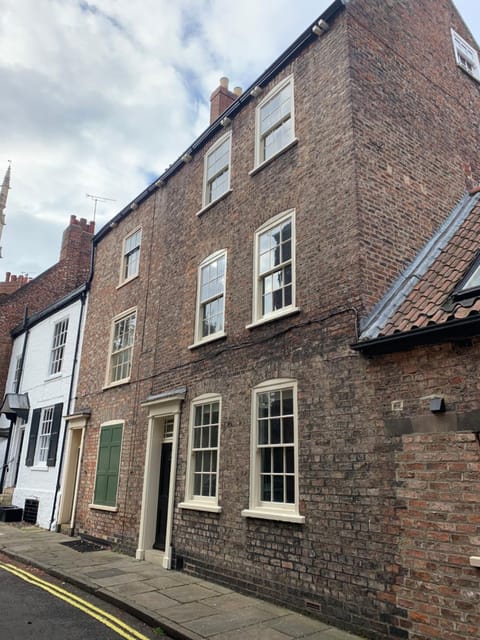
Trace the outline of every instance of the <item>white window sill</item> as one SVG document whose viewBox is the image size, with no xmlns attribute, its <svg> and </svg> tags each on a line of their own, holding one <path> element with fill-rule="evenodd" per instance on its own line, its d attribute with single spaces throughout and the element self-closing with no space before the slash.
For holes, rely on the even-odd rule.
<svg viewBox="0 0 480 640">
<path fill-rule="evenodd" d="M 49 468 L 47 465 L 34 465 L 36 466 L 32 466 L 31 469 L 33 471 L 37 471 L 46 472 L 50 469 Z"/>
<path fill-rule="evenodd" d="M 228 189 L 228 190 L 216 198 L 216 199 L 205 205 L 196 213 L 196 216 L 200 216 L 204 213 L 210 209 L 219 202 L 224 199 L 231 193 L 232 193 L 232 189 Z"/>
<path fill-rule="evenodd" d="M 121 288 L 139 277 L 139 273 L 136 274 L 119 283 L 116 288 L 117 290 Z"/>
<path fill-rule="evenodd" d="M 250 176 L 253 176 L 259 172 L 265 167 L 269 165 L 272 162 L 278 157 L 290 149 L 298 144 L 298 138 L 294 138 L 293 140 L 266 160 L 254 167 L 249 173 Z"/>
<path fill-rule="evenodd" d="M 90 509 L 99 510 L 110 512 L 118 512 L 118 506 L 96 505 L 98 504 L 90 504 L 88 505 Z"/>
<path fill-rule="evenodd" d="M 301 524 L 305 523 L 305 517 L 295 513 L 290 513 L 279 510 L 277 511 L 269 509 L 269 510 L 258 508 L 256 509 L 248 509 L 242 510 L 241 515 L 242 517 L 251 518 L 255 518 L 279 521 Z"/>
<path fill-rule="evenodd" d="M 215 341 L 226 337 L 227 334 L 224 332 L 218 332 L 220 333 L 213 334 L 207 338 L 205 338 L 188 346 L 188 349 L 192 350 L 201 346 Z"/>
<path fill-rule="evenodd" d="M 125 379 L 124 379 L 106 384 L 102 389 L 103 390 L 111 389 L 112 388 L 126 384 L 130 383 L 130 377 Z"/>
<path fill-rule="evenodd" d="M 480 76 L 476 74 L 478 70 L 472 71 L 470 71 L 467 69 L 461 64 L 457 62 L 457 66 L 467 75 L 477 82 L 478 83 L 480 83 Z"/>
<path fill-rule="evenodd" d="M 45 378 L 45 382 L 47 383 L 51 381 L 55 380 L 62 377 L 62 371 L 57 372 L 57 373 L 49 375 Z"/>
<path fill-rule="evenodd" d="M 217 505 L 199 502 L 193 501 L 187 501 L 179 503 L 179 508 L 183 509 L 200 511 L 216 513 L 220 513 L 223 508 Z"/>
<path fill-rule="evenodd" d="M 302 310 L 298 307 L 289 307 L 284 309 L 279 312 L 265 316 L 255 321 L 250 324 L 246 325 L 245 329 L 251 329 L 256 327 L 276 320 L 282 318 L 287 317 L 291 315 L 297 314 Z"/>
<path fill-rule="evenodd" d="M 480 567 L 480 556 L 470 556 L 469 558 L 469 562 L 470 566 L 476 567 Z"/>
</svg>

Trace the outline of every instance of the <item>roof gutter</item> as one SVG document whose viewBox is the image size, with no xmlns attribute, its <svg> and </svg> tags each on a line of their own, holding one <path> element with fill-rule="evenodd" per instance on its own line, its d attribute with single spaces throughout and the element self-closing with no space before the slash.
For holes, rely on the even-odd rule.
<svg viewBox="0 0 480 640">
<path fill-rule="evenodd" d="M 231 106 L 220 115 L 188 148 L 176 161 L 165 170 L 163 174 L 150 185 L 100 229 L 93 239 L 93 245 L 97 244 L 105 236 L 126 216 L 155 191 L 165 184 L 168 179 L 184 165 L 184 156 L 190 156 L 203 147 L 207 141 L 211 139 L 216 132 L 222 129 L 221 120 L 226 117 L 231 118 L 247 104 L 252 98 L 251 92 L 255 87 L 265 85 L 301 51 L 305 46 L 318 37 L 312 29 L 321 20 L 327 22 L 336 16 L 345 6 L 349 0 L 335 0 L 332 4 L 304 31 L 266 71 L 233 102 Z"/>
<path fill-rule="evenodd" d="M 25 319 L 21 325 L 18 325 L 11 330 L 11 336 L 15 338 L 22 334 L 27 329 L 32 327 L 50 315 L 61 310 L 84 295 L 87 285 L 84 283 L 62 298 L 40 311 Z"/>
<path fill-rule="evenodd" d="M 442 324 L 429 326 L 370 340 L 361 341 L 351 345 L 351 348 L 362 353 L 367 356 L 372 356 L 408 350 L 418 346 L 436 344 L 451 341 L 459 341 L 480 335 L 480 314 L 476 314 L 460 320 L 452 320 Z"/>
</svg>

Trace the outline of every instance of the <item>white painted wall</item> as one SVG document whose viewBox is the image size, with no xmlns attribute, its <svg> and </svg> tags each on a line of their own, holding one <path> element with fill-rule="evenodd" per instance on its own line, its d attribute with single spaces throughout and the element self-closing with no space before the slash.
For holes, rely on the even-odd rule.
<svg viewBox="0 0 480 640">
<path fill-rule="evenodd" d="M 14 430 L 9 458 L 10 462 L 5 487 L 15 485 L 16 460 L 19 460 L 18 476 L 13 495 L 13 504 L 23 508 L 26 499 L 37 499 L 39 503 L 37 522 L 40 527 L 54 529 L 56 525 L 56 512 L 52 521 L 52 512 L 57 484 L 65 430 L 65 422 L 62 418 L 55 466 L 25 466 L 32 415 L 34 409 L 49 407 L 63 402 L 63 416 L 67 415 L 69 408 L 69 396 L 81 308 L 81 303 L 79 299 L 67 307 L 49 316 L 31 328 L 28 336 L 24 366 L 19 392 L 28 393 L 30 404 L 29 421 L 24 425 L 20 425 L 18 419 Z M 61 373 L 49 377 L 50 356 L 55 324 L 68 317 L 69 321 L 68 331 Z M 21 354 L 25 333 L 14 341 L 7 385 L 12 385 L 15 368 L 16 356 Z M 77 362 L 72 395 L 72 399 L 75 395 L 78 366 Z M 23 445 L 19 454 L 19 447 L 23 428 L 24 432 Z M 55 510 L 58 510 L 60 495 L 58 495 Z"/>
<path fill-rule="evenodd" d="M 24 338 L 23 335 L 15 340 L 13 344 L 6 385 L 5 388 L 5 393 L 15 393 L 14 382 L 15 367 L 16 365 L 17 357 L 21 356 Z M 7 473 L 5 479 L 4 487 L 9 487 L 11 485 L 9 478 L 11 474 L 11 463 L 13 460 L 13 442 L 12 440 L 7 462 Z M 4 464 L 7 445 L 7 439 L 1 438 L 0 441 L 0 465 Z M 0 428 L 10 428 L 10 421 L 2 414 L 0 414 Z M 15 428 L 14 430 L 13 437 L 15 437 Z M 3 401 L 3 395 L 1 399 Z"/>
</svg>

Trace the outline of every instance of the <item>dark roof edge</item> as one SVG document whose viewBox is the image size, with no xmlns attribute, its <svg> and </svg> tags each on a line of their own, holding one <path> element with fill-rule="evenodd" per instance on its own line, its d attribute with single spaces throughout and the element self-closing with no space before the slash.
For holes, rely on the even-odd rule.
<svg viewBox="0 0 480 640">
<path fill-rule="evenodd" d="M 467 217 L 480 200 L 480 193 L 466 193 L 460 200 L 432 237 L 417 254 L 400 276 L 399 276 L 362 324 L 361 331 L 361 337 L 367 339 L 375 339 L 385 325 L 421 278 L 427 271 Z"/>
<path fill-rule="evenodd" d="M 426 327 L 419 328 L 404 332 L 395 333 L 395 334 L 353 344 L 351 348 L 362 353 L 367 356 L 371 356 L 384 354 L 407 350 L 419 346 L 436 344 L 453 340 L 459 341 L 480 335 L 480 314 L 477 313 L 463 319 L 451 320 L 441 324 L 433 324 Z"/>
<path fill-rule="evenodd" d="M 268 82 L 312 40 L 318 37 L 312 31 L 313 26 L 320 20 L 328 21 L 344 8 L 350 0 L 335 0 L 263 73 L 260 77 L 253 82 L 228 108 L 189 146 L 187 150 L 154 181 L 99 230 L 93 238 L 93 243 L 97 244 L 105 235 L 135 208 L 155 191 L 183 166 L 184 162 L 182 158 L 186 155 L 199 150 L 218 130 L 222 129 L 221 120 L 226 117 L 231 118 L 252 99 L 251 92 L 256 86 L 262 86 Z"/>
<path fill-rule="evenodd" d="M 26 322 L 16 326 L 11 331 L 11 336 L 14 338 L 22 334 L 25 330 L 30 328 L 37 324 L 49 316 L 61 310 L 70 304 L 81 298 L 87 290 L 87 284 L 86 282 L 63 297 L 42 310 L 26 318 Z"/>
</svg>

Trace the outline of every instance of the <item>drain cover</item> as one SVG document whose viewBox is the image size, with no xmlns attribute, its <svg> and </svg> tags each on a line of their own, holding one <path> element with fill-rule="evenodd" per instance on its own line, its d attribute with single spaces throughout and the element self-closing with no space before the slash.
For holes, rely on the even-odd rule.
<svg viewBox="0 0 480 640">
<path fill-rule="evenodd" d="M 75 541 L 70 541 L 59 543 L 81 553 L 98 551 L 107 549 L 105 547 L 95 543 L 83 540 L 73 540 Z"/>
</svg>

